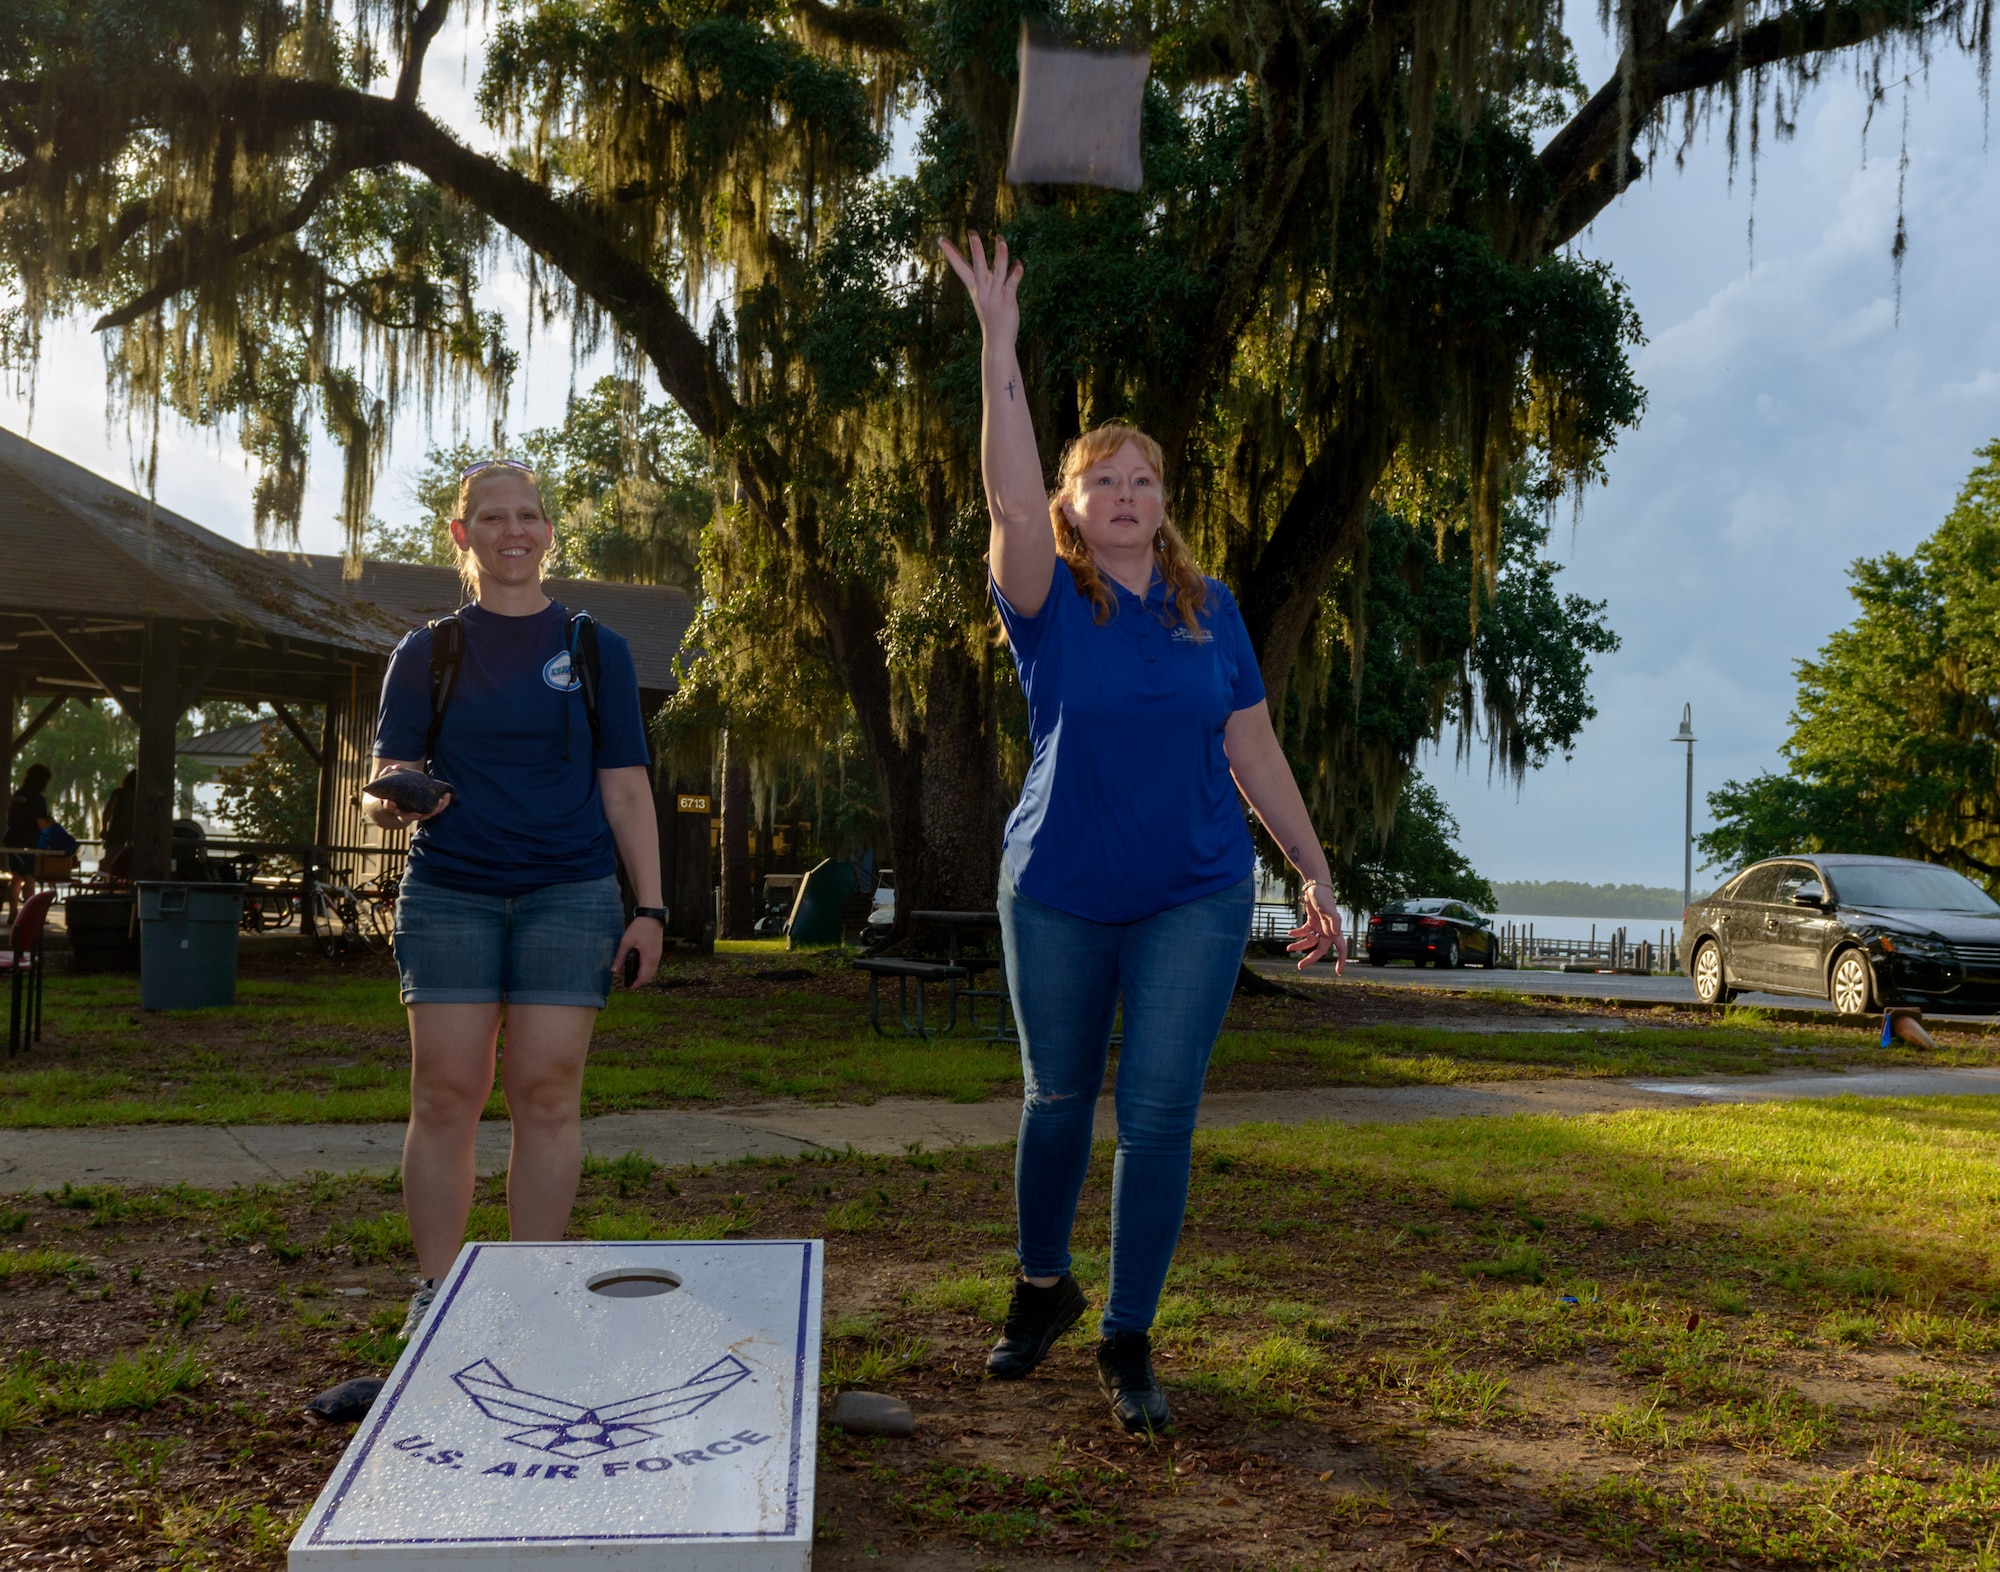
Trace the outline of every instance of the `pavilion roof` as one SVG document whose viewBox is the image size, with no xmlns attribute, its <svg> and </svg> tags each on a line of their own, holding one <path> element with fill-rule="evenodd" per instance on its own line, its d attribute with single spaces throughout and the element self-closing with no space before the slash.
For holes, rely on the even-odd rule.
<svg viewBox="0 0 2000 1572">
<path fill-rule="evenodd" d="M 543 582 L 544 591 L 571 611 L 586 611 L 630 643 L 641 689 L 671 692 L 679 686 L 673 664 L 695 609 L 687 592 L 672 586 L 622 584 L 604 581 L 551 578 Z M 456 569 L 438 566 L 365 560 L 357 580 L 344 579 L 342 557 L 299 554 L 280 559 L 326 595 L 349 598 L 398 626 L 398 633 L 461 608 L 465 598 Z"/>
<path fill-rule="evenodd" d="M 342 557 L 251 550 L 0 427 L 0 675 L 27 694 L 94 689 L 105 680 L 131 690 L 139 680 L 141 633 L 148 617 L 182 623 L 181 658 L 209 695 L 256 701 L 317 702 L 336 690 L 352 691 L 361 671 L 374 670 L 411 627 L 456 609 L 463 599 L 454 569 L 365 560 L 356 579 L 346 578 Z M 629 640 L 642 689 L 661 695 L 678 687 L 673 663 L 694 612 L 690 597 L 678 588 L 552 578 L 544 587 L 571 610 L 586 610 Z"/>
<path fill-rule="evenodd" d="M 272 556 L 248 549 L 0 427 L 0 608 L 45 616 L 134 619 L 158 617 L 201 623 L 232 623 L 274 636 L 377 655 L 391 650 L 403 631 L 390 617 L 351 597 L 331 595 Z"/>
</svg>

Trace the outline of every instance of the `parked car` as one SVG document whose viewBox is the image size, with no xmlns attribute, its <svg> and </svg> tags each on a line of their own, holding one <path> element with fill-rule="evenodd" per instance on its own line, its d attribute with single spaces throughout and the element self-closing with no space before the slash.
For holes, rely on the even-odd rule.
<svg viewBox="0 0 2000 1572">
<path fill-rule="evenodd" d="M 1963 1012 L 2000 1008 L 2000 905 L 1975 884 L 1949 869 L 1916 860 L 1856 855 L 1815 855 L 1771 859 L 1752 866 L 1685 911 L 1677 958 L 1703 1002 L 1720 1003 L 1749 990 L 1827 998 L 1842 1014 L 1863 1014 L 1893 1003 L 1927 1004 Z"/>
<path fill-rule="evenodd" d="M 1366 959 L 1371 966 L 1406 958 L 1418 964 L 1455 968 L 1470 961 L 1491 967 L 1498 953 L 1498 942 L 1488 919 L 1461 902 L 1440 898 L 1412 898 L 1388 904 L 1369 918 Z"/>
</svg>

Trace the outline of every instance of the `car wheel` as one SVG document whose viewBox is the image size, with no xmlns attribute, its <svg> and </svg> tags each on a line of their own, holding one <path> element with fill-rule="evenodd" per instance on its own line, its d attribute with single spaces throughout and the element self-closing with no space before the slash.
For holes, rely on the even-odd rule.
<svg viewBox="0 0 2000 1572">
<path fill-rule="evenodd" d="M 1692 965 L 1692 976 L 1698 1000 L 1705 1004 L 1722 1004 L 1734 997 L 1735 990 L 1727 986 L 1722 953 L 1718 944 L 1712 940 L 1706 940 L 1697 948 Z"/>
<path fill-rule="evenodd" d="M 1830 974 L 1829 1000 L 1841 1015 L 1861 1015 L 1869 1013 L 1874 1005 L 1874 982 L 1872 970 L 1865 956 L 1858 950 L 1850 948 L 1841 952 L 1836 958 Z"/>
<path fill-rule="evenodd" d="M 1455 935 L 1449 942 L 1446 953 L 1439 961 L 1440 966 L 1447 969 L 1457 969 L 1461 964 L 1459 944 Z"/>
</svg>

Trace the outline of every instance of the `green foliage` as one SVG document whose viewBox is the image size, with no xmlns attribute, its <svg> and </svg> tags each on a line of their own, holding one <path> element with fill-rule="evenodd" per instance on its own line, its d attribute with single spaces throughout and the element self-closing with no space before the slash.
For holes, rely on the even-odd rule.
<svg viewBox="0 0 2000 1572">
<path fill-rule="evenodd" d="M 1403 894 L 1452 895 L 1492 909 L 1492 892 L 1449 844 L 1457 827 L 1432 790 L 1410 774 L 1418 750 L 1448 727 L 1457 729 L 1463 759 L 1485 727 L 1490 763 L 1510 773 L 1541 766 L 1557 752 L 1567 755 L 1595 709 L 1587 694 L 1591 657 L 1619 648 L 1601 603 L 1555 590 L 1559 566 L 1546 558 L 1547 522 L 1517 507 L 1508 511 L 1501 565 L 1476 631 L 1465 614 L 1477 571 L 1470 542 L 1463 533 L 1439 534 L 1432 517 L 1413 507 L 1405 517 L 1380 507 L 1371 511 L 1367 558 L 1338 579 L 1321 607 L 1318 652 L 1287 691 L 1283 737 L 1342 889 L 1342 899 L 1367 909 Z M 1425 822 L 1405 830 L 1401 818 L 1407 790 Z M 1441 882 L 1413 888 L 1407 875 Z"/>
<path fill-rule="evenodd" d="M 298 844 L 317 840 L 317 798 L 319 773 L 313 761 L 287 727 L 275 719 L 265 724 L 262 747 L 245 765 L 219 772 L 218 810 L 240 836 L 253 840 Z M 317 707 L 302 707 L 294 712 L 309 733 L 319 724 Z"/>
<path fill-rule="evenodd" d="M 1979 449 L 1979 460 L 1942 525 L 1907 557 L 1892 553 L 1852 564 L 1850 592 L 1861 610 L 1854 624 L 1834 634 L 1814 660 L 1801 662 L 1792 733 L 1783 748 L 1788 771 L 1727 784 L 1708 798 L 1717 826 L 1699 839 L 1706 859 L 1725 868 L 1788 851 L 1881 852 L 1938 861 L 2000 891 L 2000 712 L 1992 696 L 2000 690 L 2000 440 Z"/>
<path fill-rule="evenodd" d="M 344 450 L 341 514 L 359 551 L 390 416 L 402 402 L 481 394 L 499 410 L 516 362 L 479 295 L 498 267 L 525 262 L 536 316 L 617 351 L 630 379 L 593 388 L 540 448 L 566 529 L 561 570 L 686 582 L 704 602 L 674 743 L 697 757 L 724 719 L 757 775 L 824 781 L 829 750 L 866 763 L 905 886 L 920 906 L 987 897 L 1018 718 L 990 635 L 977 459 L 978 333 L 932 242 L 938 232 L 1003 232 L 1023 260 L 1023 388 L 1049 450 L 1105 418 L 1132 417 L 1164 444 L 1176 517 L 1239 598 L 1274 696 L 1302 677 L 1302 711 L 1286 725 L 1344 856 L 1388 822 L 1416 748 L 1453 721 L 1510 774 L 1568 747 L 1588 713 L 1587 658 L 1611 645 L 1550 636 L 1602 622 L 1554 593 L 1507 517 L 1589 483 L 1644 403 L 1629 365 L 1640 327 L 1615 277 L 1565 246 L 1622 189 L 1678 104 L 1688 136 L 1723 99 L 1727 126 L 1817 76 L 1836 48 L 1991 42 L 1960 0 L 1915 0 L 1832 29 L 1808 0 L 1707 8 L 1655 39 L 1645 8 L 1618 12 L 1624 47 L 1648 60 L 1610 110 L 1582 89 L 1560 7 L 1549 0 L 1418 0 L 1392 11 L 1234 0 L 1195 10 L 1015 6 L 533 0 L 501 8 L 479 74 L 479 115 L 509 150 L 487 156 L 424 111 L 423 53 L 447 13 L 408 5 L 4 0 L 0 260 L 13 284 L 0 345 L 34 364 L 46 323 L 96 316 L 118 396 L 235 432 L 255 465 L 258 530 L 295 534 L 315 423 Z M 1085 39 L 1148 37 L 1144 190 L 1009 186 L 1003 172 L 1024 15 Z M 1366 604 L 1374 576 L 1409 576 L 1407 541 L 1374 551 L 1371 501 L 1427 534 L 1461 593 L 1413 595 L 1417 649 Z M 1329 673 L 1366 666 L 1379 629 L 1417 670 L 1336 706 Z M 408 561 L 440 556 L 432 497 L 423 519 L 379 526 L 375 548 Z M 913 173 L 879 175 L 895 114 L 916 125 Z M 647 410 L 634 391 L 643 365 L 687 419 Z"/>
<path fill-rule="evenodd" d="M 71 698 L 30 741 L 16 760 L 14 786 L 31 765 L 46 764 L 53 773 L 48 795 L 54 817 L 81 838 L 98 835 L 103 802 L 137 760 L 137 727 L 108 699 Z M 43 701 L 33 701 L 27 713 L 38 711 Z M 21 722 L 13 720 L 12 729 L 18 732 Z"/>
<path fill-rule="evenodd" d="M 1417 896 L 1456 899 L 1490 912 L 1498 906 L 1493 886 L 1476 872 L 1455 842 L 1460 830 L 1454 815 L 1426 780 L 1414 775 L 1404 782 L 1391 830 L 1379 839 L 1372 825 L 1362 827 L 1360 848 L 1335 871 L 1341 903 L 1357 910 L 1375 911 L 1390 901 Z"/>
<path fill-rule="evenodd" d="M 557 546 L 547 571 L 556 576 L 671 584 L 695 591 L 700 586 L 699 539 L 714 505 L 711 466 L 705 445 L 683 415 L 671 405 L 646 402 L 640 385 L 627 377 L 603 376 L 586 393 L 573 394 L 562 423 L 527 432 L 509 454 L 535 466 L 546 506 L 557 525 Z M 451 566 L 455 560 L 449 533 L 463 470 L 488 454 L 473 443 L 430 449 L 410 491 L 411 517 L 399 525 L 372 519 L 363 554 L 381 560 Z"/>
<path fill-rule="evenodd" d="M 1499 910 L 1550 916 L 1667 917 L 1678 919 L 1683 911 L 1682 891 L 1677 888 L 1652 887 L 1633 884 L 1589 884 L 1562 880 L 1498 882 L 1493 886 Z"/>
</svg>

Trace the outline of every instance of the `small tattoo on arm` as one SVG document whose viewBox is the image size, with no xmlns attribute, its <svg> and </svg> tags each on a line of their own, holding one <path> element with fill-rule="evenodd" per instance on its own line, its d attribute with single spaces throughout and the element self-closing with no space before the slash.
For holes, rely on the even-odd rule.
<svg viewBox="0 0 2000 1572">
<path fill-rule="evenodd" d="M 1005 386 L 1011 403 L 1014 399 L 1015 382 L 1011 379 Z"/>
</svg>

